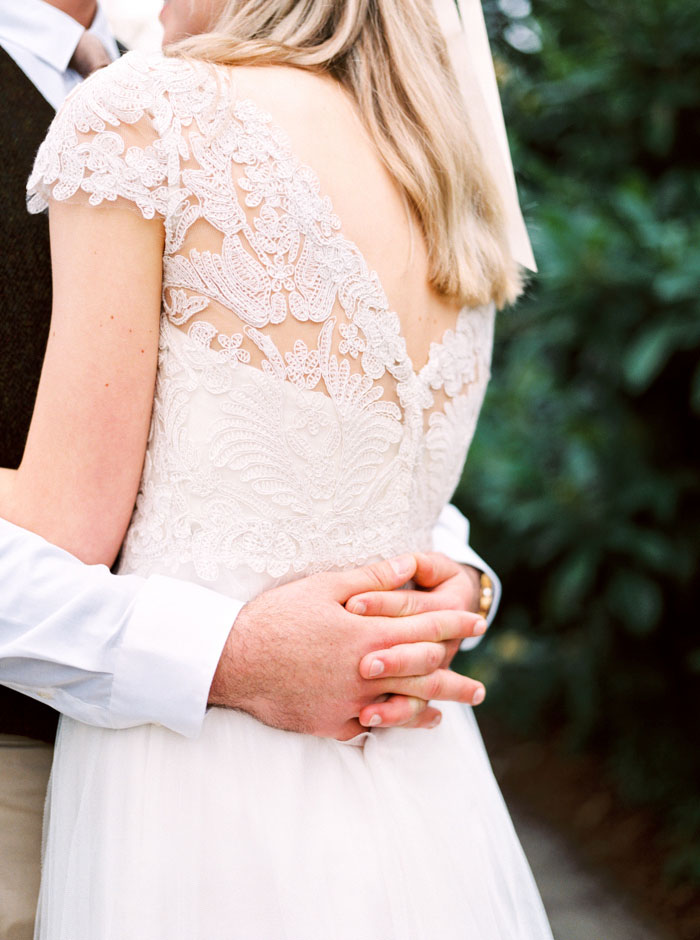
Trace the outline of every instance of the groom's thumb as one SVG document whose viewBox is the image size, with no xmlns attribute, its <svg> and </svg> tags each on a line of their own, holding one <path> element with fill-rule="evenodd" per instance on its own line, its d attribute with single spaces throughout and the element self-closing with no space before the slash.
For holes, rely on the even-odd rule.
<svg viewBox="0 0 700 940">
<path fill-rule="evenodd" d="M 373 590 L 382 591 L 393 590 L 405 584 L 416 573 L 417 563 L 415 556 L 407 553 L 388 560 L 377 562 L 343 572 L 342 577 L 338 579 L 338 587 L 337 600 L 344 604 L 348 599 L 356 594 Z"/>
</svg>

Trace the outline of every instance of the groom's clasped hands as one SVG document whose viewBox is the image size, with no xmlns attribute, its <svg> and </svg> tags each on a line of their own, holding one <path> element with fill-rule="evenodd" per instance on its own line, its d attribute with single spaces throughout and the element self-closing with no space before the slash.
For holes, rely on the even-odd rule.
<svg viewBox="0 0 700 940">
<path fill-rule="evenodd" d="M 344 740 L 372 727 L 429 728 L 439 724 L 440 712 L 428 704 L 430 700 L 451 700 L 476 705 L 484 699 L 484 685 L 448 669 L 461 640 L 485 632 L 486 622 L 472 611 L 477 588 L 467 569 L 439 553 L 405 555 L 347 571 L 316 574 L 264 592 L 243 607 L 228 638 L 211 689 L 209 704 L 238 708 L 274 727 Z M 405 587 L 411 580 L 416 588 Z"/>
</svg>

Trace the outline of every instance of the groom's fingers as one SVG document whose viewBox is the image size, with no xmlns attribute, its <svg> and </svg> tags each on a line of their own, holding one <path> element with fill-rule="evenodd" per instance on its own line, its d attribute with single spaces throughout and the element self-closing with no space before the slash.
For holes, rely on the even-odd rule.
<svg viewBox="0 0 700 940">
<path fill-rule="evenodd" d="M 443 664 L 443 668 L 449 668 L 452 661 L 459 650 L 461 644 L 461 640 L 457 639 L 455 640 L 447 641 L 443 644 L 442 644 L 445 651 L 445 660 Z"/>
<path fill-rule="evenodd" d="M 414 697 L 399 695 L 389 696 L 386 702 L 379 704 L 375 702 L 362 709 L 359 714 L 358 719 L 362 725 L 368 728 L 409 727 L 428 727 L 438 723 L 435 716 L 440 716 L 440 712 L 425 701 Z"/>
<path fill-rule="evenodd" d="M 442 643 L 420 642 L 406 644 L 400 644 L 389 649 L 369 653 L 361 660 L 359 668 L 361 676 L 366 679 L 377 678 L 381 676 L 388 677 L 421 676 L 433 672 L 444 664 L 446 657 L 446 648 Z"/>
<path fill-rule="evenodd" d="M 437 587 L 461 572 L 461 566 L 440 552 L 407 554 L 390 560 L 341 573 L 341 591 L 346 591 L 353 583 L 358 588 L 344 599 L 347 609 L 352 613 L 368 615 L 403 616 L 434 609 L 442 609 L 451 606 L 457 609 L 464 609 L 463 599 L 456 590 L 453 595 L 446 592 L 439 597 L 428 592 L 411 590 L 401 591 L 395 590 L 411 579 L 423 588 Z"/>
<path fill-rule="evenodd" d="M 416 569 L 412 577 L 415 583 L 425 588 L 435 587 L 457 574 L 461 569 L 461 565 L 440 552 L 431 552 L 429 553 L 419 553 L 415 554 L 416 564 Z"/>
<path fill-rule="evenodd" d="M 362 622 L 371 637 L 381 637 L 381 646 L 386 649 L 401 644 L 420 642 L 440 643 L 445 641 L 481 635 L 486 631 L 487 625 L 485 620 L 477 614 L 461 610 L 440 610 L 400 617 L 363 617 Z"/>
<path fill-rule="evenodd" d="M 398 590 L 369 592 L 353 596 L 345 604 L 346 609 L 351 613 L 374 616 L 404 616 L 438 610 L 451 609 L 465 610 L 464 600 L 457 591 L 445 590 L 437 592 L 414 590 Z"/>
<path fill-rule="evenodd" d="M 485 689 L 482 683 L 447 669 L 440 669 L 428 675 L 420 677 L 392 678 L 383 681 L 377 680 L 377 689 L 384 693 L 404 695 L 426 700 L 454 701 L 472 705 L 481 704 L 485 697 Z"/>
<path fill-rule="evenodd" d="M 408 553 L 391 559 L 340 572 L 321 574 L 319 578 L 328 580 L 336 600 L 343 604 L 352 596 L 363 592 L 382 591 L 391 591 L 402 586 L 411 579 L 416 569 L 416 556 Z"/>
</svg>

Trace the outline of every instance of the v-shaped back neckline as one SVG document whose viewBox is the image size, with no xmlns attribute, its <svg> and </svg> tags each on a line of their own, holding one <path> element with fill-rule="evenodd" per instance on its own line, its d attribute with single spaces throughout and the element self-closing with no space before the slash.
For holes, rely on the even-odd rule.
<svg viewBox="0 0 700 940">
<path fill-rule="evenodd" d="M 415 381 L 419 381 L 424 385 L 425 378 L 435 359 L 445 347 L 458 329 L 461 319 L 472 308 L 462 307 L 457 313 L 453 322 L 444 329 L 437 340 L 430 340 L 426 360 L 420 368 L 416 369 L 408 352 L 403 321 L 389 301 L 389 296 L 376 269 L 369 263 L 364 253 L 357 243 L 345 234 L 342 220 L 335 210 L 333 200 L 322 188 L 319 174 L 312 165 L 301 159 L 293 148 L 290 134 L 270 113 L 247 94 L 240 98 L 236 97 L 235 76 L 231 76 L 230 83 L 233 97 L 232 106 L 240 105 L 253 108 L 260 122 L 285 148 L 296 172 L 303 172 L 311 179 L 320 197 L 328 207 L 331 216 L 339 221 L 333 237 L 340 238 L 361 262 L 371 278 L 375 277 L 386 303 L 385 313 L 396 321 L 398 327 L 397 334 L 403 343 L 404 351 L 403 361 Z"/>
</svg>

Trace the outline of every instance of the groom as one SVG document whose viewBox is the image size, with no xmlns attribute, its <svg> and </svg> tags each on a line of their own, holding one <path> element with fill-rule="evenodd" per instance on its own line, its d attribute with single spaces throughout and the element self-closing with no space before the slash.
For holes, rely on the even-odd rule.
<svg viewBox="0 0 700 940">
<path fill-rule="evenodd" d="M 42 699 L 79 720 L 114 727 L 155 721 L 183 734 L 197 734 L 207 703 L 241 707 L 271 724 L 331 735 L 364 703 L 367 721 L 379 714 L 385 726 L 407 722 L 424 706 L 416 690 L 402 696 L 402 680 L 383 690 L 396 695 L 372 708 L 371 656 L 358 674 L 357 663 L 364 652 L 427 638 L 409 633 L 395 617 L 359 617 L 350 637 L 343 602 L 357 592 L 396 588 L 410 577 L 432 589 L 417 595 L 424 610 L 448 605 L 477 609 L 477 574 L 439 555 L 421 559 L 419 569 L 396 573 L 386 564 L 285 586 L 246 606 L 197 586 L 163 579 L 116 578 L 103 569 L 86 567 L 36 537 L 0 521 L 0 681 L 26 695 L 0 688 L 0 935 L 30 936 L 38 867 L 38 830 L 50 752 L 37 744 L 53 737 L 56 711 L 37 704 Z M 35 153 L 58 106 L 82 77 L 120 54 L 104 15 L 94 0 L 0 0 L 0 128 L 5 146 L 0 172 L 4 224 L 0 232 L 0 466 L 16 466 L 21 459 L 46 342 L 52 301 L 47 218 L 27 215 L 23 191 Z M 462 562 L 484 567 L 466 546 L 464 519 L 448 513 L 440 528 L 441 546 Z M 442 670 L 433 673 L 425 697 L 469 698 L 475 684 Z M 313 662 L 337 667 L 322 686 L 310 666 Z M 395 674 L 390 650 L 383 658 L 383 681 Z M 406 612 L 381 608 L 383 591 L 377 592 L 374 614 Z M 16 829 L 19 818 L 32 819 L 30 831 Z M 299 688 L 306 690 L 303 712 L 298 714 Z M 276 651 L 274 672 L 270 668 L 270 648 Z M 355 638 L 361 629 L 365 638 L 360 649 Z M 318 633 L 309 632 L 311 621 L 318 622 Z"/>
</svg>

